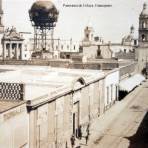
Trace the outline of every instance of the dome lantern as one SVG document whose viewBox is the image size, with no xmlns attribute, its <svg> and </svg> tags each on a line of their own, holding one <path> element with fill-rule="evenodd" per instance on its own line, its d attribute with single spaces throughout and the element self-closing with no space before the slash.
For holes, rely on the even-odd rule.
<svg viewBox="0 0 148 148">
<path fill-rule="evenodd" d="M 144 3 L 143 5 L 143 9 L 141 13 L 141 16 L 148 16 L 148 14 L 147 3 Z"/>
</svg>

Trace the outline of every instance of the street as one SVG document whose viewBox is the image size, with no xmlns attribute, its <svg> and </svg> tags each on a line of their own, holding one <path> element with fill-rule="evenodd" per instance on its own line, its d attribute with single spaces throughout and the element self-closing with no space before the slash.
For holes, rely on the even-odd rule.
<svg viewBox="0 0 148 148">
<path fill-rule="evenodd" d="M 92 143 L 91 147 L 96 148 L 148 148 L 148 82 L 146 82 L 141 86 L 140 86 L 139 90 L 134 90 L 130 96 L 132 101 L 129 102 L 125 108 L 120 112 L 116 118 L 114 118 L 109 127 L 105 131 L 102 136 L 100 136 L 97 138 L 93 140 L 93 145 Z M 122 102 L 126 101 L 126 99 L 130 99 L 127 96 L 124 101 L 123 99 Z"/>
</svg>

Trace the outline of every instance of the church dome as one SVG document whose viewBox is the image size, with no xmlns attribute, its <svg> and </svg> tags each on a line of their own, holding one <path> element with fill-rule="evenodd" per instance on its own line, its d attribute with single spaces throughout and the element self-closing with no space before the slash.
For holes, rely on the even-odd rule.
<svg viewBox="0 0 148 148">
<path fill-rule="evenodd" d="M 143 5 L 143 9 L 141 13 L 141 16 L 148 16 L 148 12 L 147 5 L 145 2 Z"/>
</svg>

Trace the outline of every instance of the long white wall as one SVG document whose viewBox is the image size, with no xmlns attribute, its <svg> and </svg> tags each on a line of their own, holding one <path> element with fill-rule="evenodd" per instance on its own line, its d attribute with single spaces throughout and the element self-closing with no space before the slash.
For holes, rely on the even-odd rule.
<svg viewBox="0 0 148 148">
<path fill-rule="evenodd" d="M 105 95 L 104 99 L 105 103 L 104 102 L 105 108 L 106 108 L 114 102 L 118 97 L 118 91 L 119 77 L 119 71 L 118 70 L 111 73 L 107 74 L 106 78 L 105 79 L 105 83 L 104 88 L 105 88 L 104 92 L 105 90 Z"/>
</svg>

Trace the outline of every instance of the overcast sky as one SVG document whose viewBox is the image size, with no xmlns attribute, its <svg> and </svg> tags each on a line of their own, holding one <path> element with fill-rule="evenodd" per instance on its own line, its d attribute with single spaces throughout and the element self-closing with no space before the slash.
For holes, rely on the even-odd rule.
<svg viewBox="0 0 148 148">
<path fill-rule="evenodd" d="M 81 40 L 83 37 L 83 31 L 85 27 L 89 24 L 91 24 L 95 31 L 95 35 L 103 37 L 103 38 L 106 42 L 108 41 L 117 42 L 121 41 L 121 38 L 129 33 L 130 26 L 133 24 L 135 27 L 135 34 L 137 37 L 138 23 L 139 15 L 142 9 L 144 1 L 146 0 L 52 0 L 55 4 L 57 7 L 59 11 L 59 17 L 56 28 L 55 29 L 55 37 L 59 37 L 61 38 L 68 39 L 72 38 L 75 40 Z M 28 11 L 32 4 L 32 3 L 37 0 L 3 0 L 4 20 L 4 24 L 7 28 L 7 26 L 15 26 L 16 27 L 18 31 L 33 31 L 29 18 Z M 111 7 L 103 8 L 99 7 L 93 8 L 88 8 L 84 7 L 82 8 L 76 7 L 78 8 L 71 8 L 73 7 L 67 8 L 63 7 L 63 4 L 109 4 L 113 6 Z"/>
</svg>

